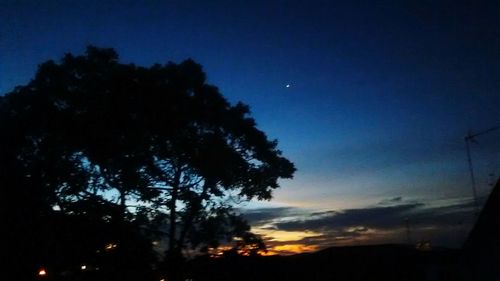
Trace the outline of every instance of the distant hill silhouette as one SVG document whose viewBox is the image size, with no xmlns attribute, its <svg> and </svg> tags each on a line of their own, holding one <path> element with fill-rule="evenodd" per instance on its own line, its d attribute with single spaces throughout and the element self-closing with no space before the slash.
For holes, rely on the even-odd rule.
<svg viewBox="0 0 500 281">
<path fill-rule="evenodd" d="M 471 280 L 500 280 L 500 180 L 499 178 L 463 248 L 454 250 L 443 248 L 434 248 L 430 250 L 420 250 L 408 245 L 383 245 L 340 247 L 334 247 L 311 253 L 306 253 L 289 256 L 247 257 L 236 256 L 218 259 L 200 258 L 191 261 L 188 265 L 192 280 L 201 281 L 209 281 L 240 280 L 244 281 L 257 280 L 264 281 L 288 280 L 286 281 L 303 280 L 311 281 L 318 280 L 356 281 L 361 280 L 416 280 L 436 281 L 456 280 L 460 281 Z"/>
<path fill-rule="evenodd" d="M 312 253 L 307 253 L 289 256 L 249 257 L 234 257 L 230 259 L 199 259 L 192 261 L 189 267 L 192 274 L 191 279 L 196 280 L 275 280 L 344 280 L 348 281 L 365 280 L 458 280 L 456 264 L 459 258 L 460 250 L 436 249 L 432 251 L 419 251 L 412 247 L 404 245 L 378 245 L 371 246 L 335 247 Z"/>
</svg>

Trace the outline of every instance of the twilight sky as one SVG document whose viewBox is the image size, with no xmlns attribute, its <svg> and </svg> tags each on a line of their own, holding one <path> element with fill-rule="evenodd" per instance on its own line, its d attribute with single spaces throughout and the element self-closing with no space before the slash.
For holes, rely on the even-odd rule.
<svg viewBox="0 0 500 281">
<path fill-rule="evenodd" d="M 476 132 L 500 125 L 500 1 L 426 1 L 104 1 L 51 1 L 0 0 L 0 94 L 4 94 L 33 77 L 37 64 L 49 59 L 59 59 L 65 52 L 82 53 L 87 44 L 117 49 L 122 61 L 145 65 L 192 58 L 203 65 L 209 79 L 232 103 L 240 100 L 250 105 L 260 128 L 272 138 L 277 138 L 284 153 L 299 168 L 294 180 L 284 181 L 271 202 L 242 205 L 257 232 L 264 235 L 274 253 L 292 253 L 336 245 L 407 242 L 405 219 L 409 221 L 411 242 L 427 239 L 438 245 L 459 247 L 471 225 L 471 192 L 463 138 L 469 130 Z M 492 181 L 500 175 L 500 129 L 479 138 L 472 150 L 480 198 L 487 196 Z"/>
</svg>

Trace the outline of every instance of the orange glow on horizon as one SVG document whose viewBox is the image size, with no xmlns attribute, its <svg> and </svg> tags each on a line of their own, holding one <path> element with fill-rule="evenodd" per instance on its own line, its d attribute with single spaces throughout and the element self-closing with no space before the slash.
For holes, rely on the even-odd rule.
<svg viewBox="0 0 500 281">
<path fill-rule="evenodd" d="M 345 229 L 346 233 L 342 235 L 329 236 L 320 232 L 310 231 L 294 231 L 276 230 L 265 228 L 253 227 L 252 231 L 262 237 L 267 247 L 267 251 L 258 251 L 258 254 L 263 256 L 282 255 L 290 255 L 317 251 L 323 248 L 335 246 L 370 245 L 375 244 L 379 244 L 385 241 L 396 241 L 404 229 L 388 230 L 369 228 L 361 226 L 354 226 Z M 213 248 L 209 250 L 210 256 L 214 258 L 223 257 L 224 252 L 233 248 L 229 245 L 224 245 L 217 248 Z M 241 249 L 236 252 L 241 255 L 249 255 L 248 249 Z M 314 239 L 303 239 L 312 237 Z"/>
<path fill-rule="evenodd" d="M 258 254 L 262 256 L 283 255 L 290 255 L 316 251 L 320 248 L 316 245 L 309 245 L 297 243 L 292 244 L 285 244 L 281 245 L 271 246 L 265 251 L 258 251 Z M 209 253 L 210 257 L 215 258 L 219 258 L 223 257 L 225 251 L 232 249 L 232 246 L 221 246 L 217 248 L 210 248 Z M 238 254 L 245 256 L 249 254 L 239 249 Z"/>
<path fill-rule="evenodd" d="M 316 245 L 294 244 L 286 244 L 282 245 L 278 245 L 271 247 L 265 255 L 287 255 L 303 253 L 308 252 L 312 252 L 317 250 L 320 248 Z"/>
<path fill-rule="evenodd" d="M 268 247 L 267 252 L 261 252 L 260 254 L 264 256 L 277 255 L 289 255 L 307 252 L 317 251 L 320 247 L 316 245 L 308 245 L 298 242 L 306 238 L 322 236 L 322 233 L 313 231 L 293 231 L 277 230 L 262 228 L 252 228 L 253 232 L 257 234 L 262 236 Z M 274 245 L 277 241 L 280 245 Z M 285 245 L 280 243 L 286 243 Z"/>
</svg>

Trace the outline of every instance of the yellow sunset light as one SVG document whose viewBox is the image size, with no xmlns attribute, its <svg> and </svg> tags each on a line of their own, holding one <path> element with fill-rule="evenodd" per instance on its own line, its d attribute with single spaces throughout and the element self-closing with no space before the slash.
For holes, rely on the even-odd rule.
<svg viewBox="0 0 500 281">
<path fill-rule="evenodd" d="M 254 229 L 254 232 L 267 238 L 271 241 L 281 242 L 296 241 L 303 239 L 303 238 L 320 236 L 321 234 L 322 233 L 311 231 L 286 231 L 278 230 L 258 229 Z"/>
</svg>

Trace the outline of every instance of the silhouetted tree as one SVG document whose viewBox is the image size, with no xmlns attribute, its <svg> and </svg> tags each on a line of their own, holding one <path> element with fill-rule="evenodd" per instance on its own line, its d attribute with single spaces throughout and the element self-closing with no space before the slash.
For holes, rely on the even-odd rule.
<svg viewBox="0 0 500 281">
<path fill-rule="evenodd" d="M 65 215 L 90 216 L 99 221 L 152 229 L 153 223 L 167 225 L 168 249 L 167 259 L 175 260 L 181 257 L 183 249 L 200 250 L 218 246 L 219 241 L 235 239 L 241 246 L 244 241 L 258 245 L 258 237 L 250 235 L 249 228 L 233 209 L 234 202 L 254 199 L 265 200 L 270 198 L 280 178 L 291 178 L 295 170 L 294 165 L 280 154 L 276 141 L 270 141 L 249 115 L 249 107 L 240 102 L 232 106 L 213 85 L 208 85 L 200 65 L 189 59 L 179 64 L 170 63 L 145 67 L 120 63 L 115 50 L 88 47 L 85 55 L 79 56 L 68 54 L 58 63 L 50 61 L 41 64 L 33 80 L 25 86 L 18 87 L 0 100 L 0 129 L 10 134 L 0 140 L 2 145 L 1 164 L 8 168 L 2 178 L 2 187 L 13 192 L 13 198 L 21 198 L 18 205 L 11 205 L 17 212 L 14 232 L 29 231 L 23 228 L 31 215 L 52 214 L 54 209 Z M 43 218 L 30 226 L 36 229 Z M 25 211 L 19 210 L 23 206 L 29 206 Z"/>
</svg>

